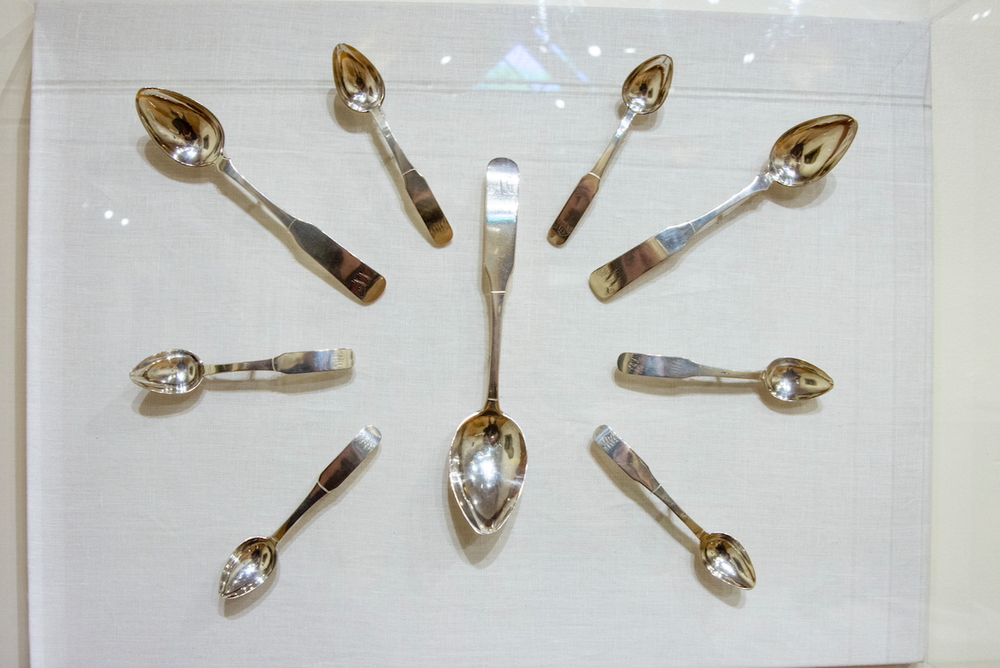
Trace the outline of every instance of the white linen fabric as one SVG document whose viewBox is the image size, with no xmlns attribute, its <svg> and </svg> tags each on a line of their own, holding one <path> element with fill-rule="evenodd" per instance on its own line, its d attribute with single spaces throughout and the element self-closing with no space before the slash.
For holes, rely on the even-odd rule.
<svg viewBox="0 0 1000 668">
<path fill-rule="evenodd" d="M 925 642 L 929 511 L 930 267 L 928 33 L 925 24 L 550 6 L 246 3 L 42 4 L 37 9 L 32 93 L 28 299 L 28 484 L 31 652 L 34 666 L 466 665 L 791 666 L 910 662 L 921 659 Z M 485 167 L 499 155 L 519 163 L 521 179 L 517 254 L 505 308 L 500 405 L 523 429 L 529 453 L 525 490 L 513 517 L 497 536 L 475 537 L 446 488 L 445 460 L 455 430 L 486 398 L 487 315 L 480 279 Z M 214 169 L 193 170 L 173 163 L 147 138 L 133 107 L 141 86 L 172 88 L 203 103 L 221 119 L 233 164 L 270 199 L 325 231 L 388 278 L 381 300 L 361 306 L 288 241 L 283 228 Z M 824 181 L 799 190 L 776 188 L 733 210 L 672 261 L 607 303 L 596 300 L 586 284 L 591 271 L 661 229 L 701 214 L 751 182 L 780 133 L 799 122 L 831 112 L 854 115 L 861 129 L 846 158 Z M 353 371 L 322 376 L 209 380 L 195 393 L 173 398 L 147 394 L 128 381 L 128 371 L 147 354 L 184 347 L 211 363 L 250 360 L 311 348 L 351 347 L 358 358 Z M 376 454 L 283 541 L 273 581 L 244 599 L 222 604 L 216 592 L 221 567 L 236 544 L 279 527 L 339 450 L 367 423 L 384 433 Z M 358 47 L 387 81 L 383 110 L 408 158 L 426 177 L 455 231 L 450 246 L 431 246 L 376 128 L 335 98 L 330 52 L 339 41 Z M 749 382 L 641 382 L 615 374 L 615 358 L 624 351 L 684 356 L 714 366 L 752 370 L 781 355 L 809 359 L 837 380 L 832 393 L 800 406 L 781 406 Z M 619 123 L 621 81 L 638 62 L 663 51 L 675 59 L 674 87 L 660 112 L 636 122 L 583 221 L 562 249 L 547 244 L 546 231 L 578 180 L 597 160 Z M 704 573 L 693 535 L 603 455 L 590 435 L 606 422 L 640 453 L 669 492 L 706 530 L 730 532 L 749 549 L 760 583 L 749 593 L 730 589 Z"/>
</svg>

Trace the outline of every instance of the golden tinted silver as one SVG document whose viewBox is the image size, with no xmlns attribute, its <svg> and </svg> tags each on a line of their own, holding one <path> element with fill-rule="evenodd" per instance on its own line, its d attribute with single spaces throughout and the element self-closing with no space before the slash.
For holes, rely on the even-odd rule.
<svg viewBox="0 0 1000 668">
<path fill-rule="evenodd" d="M 351 349 L 330 349 L 285 353 L 271 359 L 223 364 L 203 364 L 195 354 L 183 349 L 170 349 L 143 359 L 130 373 L 130 379 L 144 389 L 161 394 L 181 394 L 189 392 L 198 387 L 206 375 L 243 371 L 271 371 L 283 374 L 298 374 L 348 369 L 354 366 L 355 356 Z"/>
<path fill-rule="evenodd" d="M 592 170 L 582 177 L 548 232 L 548 241 L 557 247 L 563 245 L 578 224 L 599 189 L 600 181 L 608 164 L 620 145 L 635 116 L 653 113 L 662 105 L 668 94 L 672 78 L 673 63 L 669 56 L 661 54 L 644 61 L 629 74 L 622 87 L 622 97 L 627 108 L 616 134 Z"/>
<path fill-rule="evenodd" d="M 238 172 L 224 153 L 224 132 L 221 124 L 212 112 L 199 103 L 179 93 L 159 88 L 142 88 L 136 95 L 136 109 L 145 129 L 156 144 L 178 163 L 191 167 L 214 166 L 253 197 L 276 219 L 289 230 L 295 243 L 361 301 L 367 303 L 378 299 L 385 287 L 385 280 L 382 276 L 334 241 L 316 226 L 291 216 L 261 194 Z"/>
<path fill-rule="evenodd" d="M 362 113 L 370 113 L 391 151 L 403 177 L 404 185 L 409 196 L 435 244 L 444 245 L 452 239 L 453 232 L 426 180 L 411 164 L 399 146 L 380 109 L 385 91 L 384 80 L 376 68 L 360 51 L 349 45 L 342 43 L 336 46 L 333 52 L 333 74 L 338 95 L 350 109 Z"/>
<path fill-rule="evenodd" d="M 763 371 L 734 371 L 697 364 L 686 358 L 632 353 L 622 353 L 617 359 L 617 367 L 620 372 L 631 375 L 664 378 L 721 377 L 761 381 L 770 394 L 781 401 L 794 402 L 816 398 L 831 390 L 834 385 L 833 379 L 821 369 L 801 359 L 787 357 L 774 360 Z"/>
<path fill-rule="evenodd" d="M 219 595 L 229 600 L 245 595 L 265 582 L 277 565 L 277 544 L 294 523 L 317 502 L 342 483 L 380 442 L 381 434 L 376 427 L 369 425 L 362 429 L 340 454 L 334 459 L 320 475 L 317 482 L 309 494 L 292 514 L 271 536 L 250 538 L 239 545 L 228 559 L 222 571 L 219 586 Z"/>
<path fill-rule="evenodd" d="M 743 546 L 732 536 L 722 533 L 708 533 L 688 516 L 661 486 L 642 459 L 613 431 L 607 425 L 600 425 L 594 433 L 594 440 L 614 462 L 634 480 L 640 483 L 671 509 L 699 539 L 702 561 L 709 573 L 729 585 L 743 589 L 752 589 L 756 583 L 755 570 L 748 554 Z"/>
<path fill-rule="evenodd" d="M 774 183 L 788 187 L 798 187 L 810 184 L 822 178 L 837 165 L 850 146 L 857 132 L 857 121 L 848 115 L 829 115 L 807 121 L 788 130 L 773 144 L 768 165 L 747 187 L 707 213 L 688 222 L 667 228 L 596 270 L 590 275 L 589 284 L 597 298 L 607 299 L 685 246 L 691 238 L 705 227 L 724 211 L 750 196 L 768 189 Z"/>
<path fill-rule="evenodd" d="M 516 163 L 505 158 L 496 158 L 488 164 L 486 184 L 486 219 L 483 250 L 485 281 L 488 287 L 490 337 L 489 374 L 486 403 L 482 410 L 466 419 L 458 428 L 449 453 L 449 483 L 458 506 L 473 530 L 480 534 L 492 534 L 500 529 L 514 508 L 522 490 L 527 458 L 525 441 L 518 425 L 501 411 L 498 402 L 498 382 L 503 306 L 507 282 L 513 267 L 516 237 L 519 173 Z"/>
</svg>

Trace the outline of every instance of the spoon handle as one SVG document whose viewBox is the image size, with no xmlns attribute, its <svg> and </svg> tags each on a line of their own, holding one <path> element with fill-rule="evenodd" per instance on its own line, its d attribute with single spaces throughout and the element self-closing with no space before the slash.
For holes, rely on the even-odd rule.
<svg viewBox="0 0 1000 668">
<path fill-rule="evenodd" d="M 447 244 L 452 238 L 453 232 L 426 180 L 412 165 L 406 157 L 395 138 L 379 107 L 373 107 L 369 111 L 390 149 L 402 174 L 407 193 L 428 230 L 434 243 L 438 245 Z"/>
<path fill-rule="evenodd" d="M 700 526 L 689 517 L 669 495 L 655 478 L 644 461 L 613 431 L 607 425 L 600 425 L 595 432 L 594 439 L 611 459 L 630 477 L 644 486 L 671 509 L 688 527 L 699 538 L 706 533 Z"/>
<path fill-rule="evenodd" d="M 288 229 L 297 245 L 318 263 L 363 303 L 370 303 L 379 297 L 385 288 L 385 280 L 382 276 L 337 243 L 316 226 L 292 216 L 265 197 L 236 170 L 230 159 L 223 157 L 217 164 L 220 171 L 249 193 L 254 198 L 273 216 Z"/>
<path fill-rule="evenodd" d="M 622 119 L 619 127 L 612 140 L 592 170 L 582 177 L 550 228 L 546 239 L 554 246 L 561 246 L 566 242 L 592 201 L 599 188 L 601 178 L 606 168 L 619 146 L 630 125 L 636 114 L 634 110 L 628 108 Z"/>
<path fill-rule="evenodd" d="M 352 349 L 332 349 L 285 353 L 271 359 L 223 364 L 203 364 L 205 375 L 242 371 L 273 371 L 285 374 L 296 374 L 318 372 L 352 368 L 355 362 L 355 357 Z"/>
<path fill-rule="evenodd" d="M 618 357 L 617 364 L 618 370 L 626 374 L 651 377 L 670 378 L 686 378 L 703 376 L 716 377 L 724 377 L 755 380 L 761 380 L 762 371 L 735 371 L 717 368 L 698 364 L 686 358 L 632 353 L 623 353 Z"/>
<path fill-rule="evenodd" d="M 773 181 L 773 177 L 767 172 L 759 175 L 745 188 L 712 210 L 688 222 L 669 227 L 592 272 L 588 284 L 599 299 L 607 299 L 684 247 L 690 239 L 721 213 L 739 202 L 756 193 L 767 189 Z"/>
<path fill-rule="evenodd" d="M 369 425 L 360 431 L 357 435 L 335 459 L 324 469 L 310 493 L 279 529 L 272 534 L 272 538 L 276 542 L 280 540 L 291 527 L 299 519 L 318 501 L 331 491 L 340 485 L 360 464 L 379 443 L 381 439 L 381 432 L 373 426 Z"/>
<path fill-rule="evenodd" d="M 486 179 L 486 219 L 483 238 L 483 263 L 485 279 L 489 290 L 490 360 L 487 402 L 498 402 L 498 381 L 503 304 L 508 280 L 513 267 L 515 251 L 519 184 L 519 170 L 514 162 L 506 158 L 497 158 L 488 163 Z"/>
</svg>

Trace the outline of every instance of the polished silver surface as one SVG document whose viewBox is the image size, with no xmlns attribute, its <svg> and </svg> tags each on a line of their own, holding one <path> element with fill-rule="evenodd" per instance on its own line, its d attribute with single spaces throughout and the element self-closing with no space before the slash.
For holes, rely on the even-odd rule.
<svg viewBox="0 0 1000 668">
<path fill-rule="evenodd" d="M 331 349 L 285 353 L 270 359 L 224 364 L 204 364 L 195 354 L 183 349 L 171 349 L 147 357 L 134 367 L 128 377 L 143 389 L 162 394 L 184 394 L 197 388 L 205 376 L 221 373 L 244 371 L 272 371 L 284 374 L 298 374 L 348 369 L 354 366 L 355 358 L 352 349 Z"/>
<path fill-rule="evenodd" d="M 403 178 L 406 191 L 427 228 L 434 243 L 438 245 L 447 244 L 452 238 L 453 232 L 426 180 L 412 165 L 406 157 L 390 129 L 380 108 L 385 94 L 384 80 L 373 64 L 359 51 L 350 45 L 342 43 L 336 46 L 333 52 L 333 72 L 336 88 L 340 97 L 349 108 L 360 113 L 370 113 L 392 153 Z"/>
<path fill-rule="evenodd" d="M 523 435 L 517 424 L 500 410 L 498 398 L 498 383 L 503 304 L 507 285 L 514 261 L 518 204 L 519 171 L 516 164 L 507 158 L 496 158 L 488 164 L 486 183 L 486 218 L 483 247 L 485 280 L 489 291 L 489 314 L 490 336 L 489 375 L 486 404 L 482 410 L 466 419 L 458 428 L 449 453 L 449 482 L 458 506 L 474 531 L 480 534 L 490 534 L 499 530 L 512 512 L 521 492 L 526 468 L 527 454 Z"/>
<path fill-rule="evenodd" d="M 833 379 L 823 370 L 808 362 L 797 358 L 785 357 L 774 360 L 763 371 L 734 371 L 697 364 L 686 358 L 632 353 L 622 353 L 617 359 L 617 367 L 620 372 L 631 375 L 662 378 L 721 377 L 761 381 L 770 394 L 781 401 L 794 402 L 816 398 L 830 391 L 834 385 Z"/>
<path fill-rule="evenodd" d="M 613 431 L 607 425 L 600 425 L 594 433 L 594 440 L 614 462 L 632 478 L 644 486 L 671 509 L 699 539 L 702 561 L 709 573 L 725 583 L 741 589 L 752 589 L 756 583 L 755 570 L 748 554 L 743 546 L 733 537 L 723 533 L 708 533 L 688 516 L 661 486 L 642 459 Z"/>
<path fill-rule="evenodd" d="M 590 275 L 589 284 L 597 298 L 607 299 L 685 246 L 691 238 L 723 212 L 751 195 L 766 190 L 774 183 L 788 187 L 799 187 L 818 181 L 836 166 L 849 148 L 857 132 L 857 121 L 848 115 L 829 115 L 806 121 L 786 131 L 773 145 L 768 165 L 748 186 L 712 210 L 688 222 L 667 228 L 596 270 Z"/>
<path fill-rule="evenodd" d="M 228 559 L 222 571 L 219 586 L 219 596 L 228 599 L 235 599 L 248 593 L 264 583 L 277 565 L 277 544 L 294 523 L 318 501 L 342 483 L 380 442 L 381 434 L 376 427 L 369 425 L 360 431 L 357 435 L 320 475 L 312 490 L 290 517 L 270 536 L 250 538 L 239 545 Z"/>
<path fill-rule="evenodd" d="M 224 153 L 224 132 L 221 124 L 211 111 L 199 103 L 179 93 L 157 88 L 142 88 L 137 93 L 135 103 L 138 114 L 146 130 L 155 143 L 175 161 L 189 167 L 214 166 L 253 197 L 276 219 L 288 229 L 297 245 L 339 281 L 352 294 L 364 303 L 372 302 L 380 296 L 386 286 L 384 278 L 337 243 L 315 226 L 292 216 L 269 200 L 258 191 L 238 172 Z"/>
<path fill-rule="evenodd" d="M 600 181 L 608 164 L 617 150 L 636 115 L 652 114 L 662 105 L 668 94 L 672 78 L 673 63 L 669 56 L 661 54 L 648 59 L 636 67 L 628 76 L 622 85 L 622 97 L 626 107 L 626 111 L 612 140 L 592 170 L 582 177 L 548 232 L 548 241 L 557 247 L 564 244 L 579 222 L 599 189 Z"/>
</svg>

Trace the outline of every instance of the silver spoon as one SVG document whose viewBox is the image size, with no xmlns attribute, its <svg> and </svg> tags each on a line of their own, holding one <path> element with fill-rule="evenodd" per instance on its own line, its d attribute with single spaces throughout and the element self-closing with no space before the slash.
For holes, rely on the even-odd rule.
<svg viewBox="0 0 1000 668">
<path fill-rule="evenodd" d="M 656 480 L 643 460 L 605 424 L 595 430 L 594 439 L 611 459 L 633 479 L 640 483 L 662 501 L 683 521 L 699 540 L 702 560 L 709 573 L 725 583 L 741 589 L 751 589 L 757 584 L 754 567 L 744 547 L 733 537 L 723 533 L 707 533 L 684 512 Z"/>
<path fill-rule="evenodd" d="M 511 513 L 521 493 L 527 460 L 526 445 L 518 424 L 501 412 L 498 401 L 498 377 L 503 305 L 507 282 L 513 267 L 517 220 L 519 172 L 516 164 L 507 158 L 496 158 L 487 167 L 486 200 L 486 222 L 484 232 L 484 272 L 489 291 L 490 349 L 489 378 L 486 404 L 482 410 L 463 421 L 456 433 L 449 454 L 449 481 L 458 506 L 475 532 L 489 535 L 499 530 Z"/>
<path fill-rule="evenodd" d="M 687 378 L 699 376 L 736 378 L 761 381 L 770 394 L 781 401 L 794 402 L 816 398 L 831 390 L 834 385 L 833 379 L 821 369 L 801 359 L 786 357 L 773 360 L 763 371 L 734 371 L 701 365 L 681 357 L 672 357 L 634 353 L 622 353 L 617 359 L 617 369 L 623 373 L 641 376 L 667 378 Z"/>
<path fill-rule="evenodd" d="M 144 389 L 161 394 L 182 394 L 190 392 L 200 385 L 205 376 L 221 373 L 245 371 L 273 371 L 285 374 L 296 374 L 348 369 L 354 366 L 355 358 L 352 349 L 332 349 L 285 353 L 271 359 L 225 364 L 204 364 L 194 353 L 181 349 L 172 349 L 144 358 L 129 374 L 131 380 Z"/>
<path fill-rule="evenodd" d="M 596 270 L 590 276 L 589 285 L 596 296 L 601 299 L 608 298 L 685 246 L 689 240 L 725 210 L 752 195 L 765 190 L 775 183 L 788 187 L 801 187 L 820 180 L 835 167 L 849 148 L 857 132 L 857 121 L 848 115 L 829 115 L 806 121 L 788 130 L 776 141 L 771 150 L 769 164 L 747 187 L 711 211 L 686 223 L 669 227 Z"/>
<path fill-rule="evenodd" d="M 333 52 L 333 74 L 338 95 L 349 108 L 360 113 L 369 113 L 382 134 L 392 153 L 403 177 L 405 187 L 409 196 L 435 244 L 444 245 L 452 239 L 453 232 L 426 180 L 411 164 L 399 146 L 380 109 L 385 91 L 384 81 L 377 69 L 362 53 L 350 45 L 342 43 L 336 46 Z"/>
<path fill-rule="evenodd" d="M 292 216 L 266 198 L 238 172 L 224 153 L 224 132 L 221 124 L 211 111 L 194 100 L 178 93 L 159 88 L 141 88 L 136 95 L 136 110 L 146 130 L 155 143 L 175 161 L 187 167 L 214 166 L 253 197 L 276 219 L 288 229 L 297 245 L 301 248 L 362 302 L 369 303 L 378 298 L 385 288 L 385 278 L 334 241 L 317 227 Z"/>
<path fill-rule="evenodd" d="M 626 111 L 612 140 L 592 170 L 581 179 L 552 225 L 548 233 L 548 241 L 555 246 L 563 245 L 577 225 L 599 189 L 600 181 L 607 166 L 621 143 L 635 116 L 654 113 L 662 105 L 668 94 L 672 78 L 673 63 L 669 56 L 661 54 L 644 61 L 629 74 L 622 87 L 622 97 L 626 107 Z"/>
<path fill-rule="evenodd" d="M 240 544 L 228 559 L 222 571 L 219 586 L 219 596 L 228 599 L 235 599 L 248 593 L 262 584 L 275 569 L 277 561 L 277 544 L 294 523 L 318 501 L 342 483 L 380 442 L 381 435 L 378 429 L 370 425 L 361 431 L 320 475 L 311 492 L 286 521 L 270 537 L 253 537 Z"/>
</svg>

